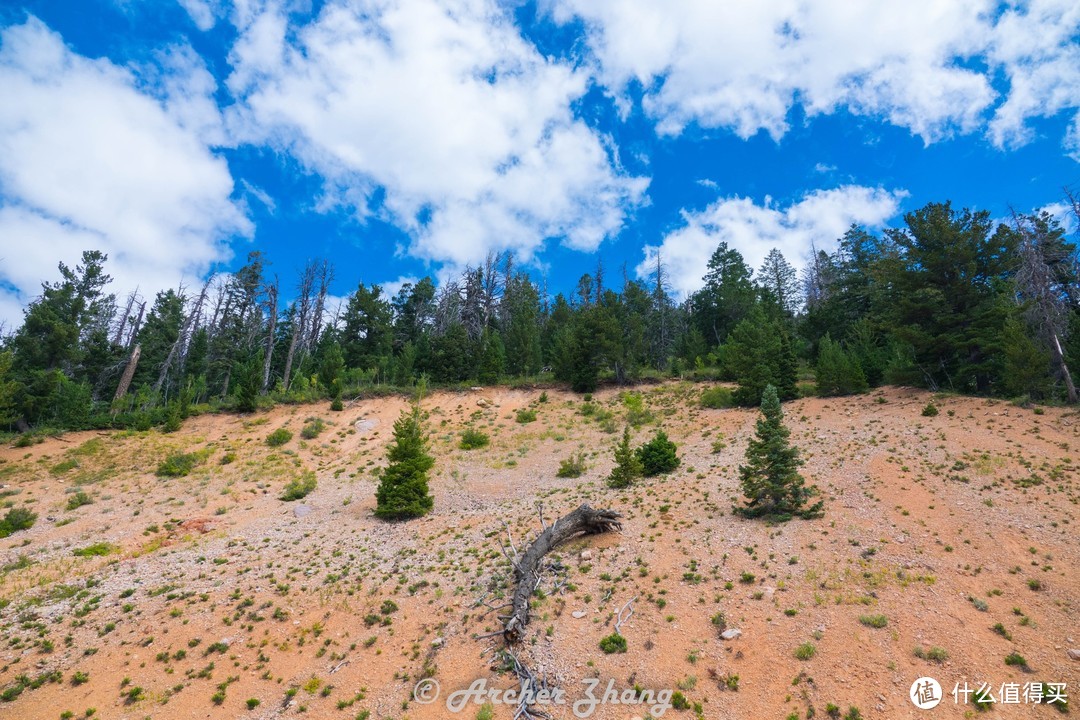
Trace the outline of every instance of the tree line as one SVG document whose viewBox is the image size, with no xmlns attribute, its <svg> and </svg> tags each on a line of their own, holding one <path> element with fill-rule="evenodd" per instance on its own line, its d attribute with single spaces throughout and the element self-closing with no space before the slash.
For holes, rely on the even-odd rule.
<svg viewBox="0 0 1080 720">
<path fill-rule="evenodd" d="M 388 296 L 379 285 L 359 283 L 339 307 L 328 306 L 336 269 L 328 260 L 311 261 L 285 286 L 261 252 L 252 252 L 241 269 L 195 286 L 164 290 L 151 299 L 111 294 L 105 254 L 86 250 L 74 269 L 61 262 L 58 279 L 43 282 L 41 295 L 25 309 L 23 323 L 0 341 L 0 429 L 170 426 L 191 412 L 209 409 L 254 410 L 261 402 L 333 399 L 374 388 L 406 388 L 425 375 L 436 385 L 552 379 L 589 393 L 601 382 L 630 383 L 651 377 L 714 378 L 738 382 L 730 402 L 758 406 L 769 384 L 783 401 L 811 390 L 826 395 L 854 393 L 883 384 L 903 384 L 956 392 L 1067 402 L 1077 401 L 1071 369 L 1080 366 L 1080 266 L 1075 245 L 1055 218 L 1043 211 L 994 224 L 988 212 L 957 209 L 947 202 L 929 204 L 905 216 L 903 225 L 876 234 L 852 225 L 832 253 L 815 249 L 801 274 L 774 248 L 755 272 L 737 250 L 721 242 L 710 257 L 700 290 L 676 302 L 660 255 L 647 279 L 611 278 L 601 263 L 580 278 L 572 292 L 551 295 L 507 255 L 490 255 L 484 263 L 439 286 L 428 276 Z"/>
</svg>

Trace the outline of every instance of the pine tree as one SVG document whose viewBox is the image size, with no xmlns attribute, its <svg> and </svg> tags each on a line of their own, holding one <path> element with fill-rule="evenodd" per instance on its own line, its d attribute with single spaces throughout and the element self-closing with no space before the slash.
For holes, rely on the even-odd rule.
<svg viewBox="0 0 1080 720">
<path fill-rule="evenodd" d="M 257 408 L 257 400 L 260 393 L 262 381 L 262 352 L 253 354 L 244 361 L 234 363 L 233 373 L 235 394 L 236 398 L 235 407 L 238 412 L 254 412 Z"/>
<path fill-rule="evenodd" d="M 332 398 L 339 398 L 342 392 L 342 375 L 345 365 L 342 349 L 336 341 L 332 341 L 325 344 L 319 366 L 319 382 L 325 388 Z"/>
<path fill-rule="evenodd" d="M 383 471 L 376 494 L 377 504 L 375 516 L 389 520 L 399 520 L 415 518 L 427 514 L 433 507 L 435 501 L 429 493 L 427 472 L 434 466 L 434 458 L 427 453 L 428 445 L 423 426 L 423 414 L 419 405 L 423 389 L 422 385 L 411 408 L 404 410 L 394 426 L 394 441 L 388 452 L 389 465 Z"/>
<path fill-rule="evenodd" d="M 636 450 L 636 454 L 642 465 L 644 475 L 653 476 L 670 472 L 676 469 L 680 463 L 677 453 L 677 447 L 662 430 L 658 430 L 653 438 Z"/>
<path fill-rule="evenodd" d="M 864 392 L 867 388 L 866 379 L 858 362 L 838 343 L 833 341 L 828 333 L 820 341 L 816 373 L 817 394 L 824 397 L 847 395 Z"/>
<path fill-rule="evenodd" d="M 769 385 L 764 389 L 761 405 L 762 418 L 757 421 L 755 438 L 750 441 L 746 454 L 747 464 L 738 468 L 743 492 L 748 501 L 745 505 L 732 507 L 735 513 L 749 518 L 766 516 L 774 520 L 785 521 L 796 515 L 805 518 L 821 516 L 823 504 L 821 500 L 807 508 L 806 503 L 816 492 L 816 488 L 807 488 L 797 468 L 804 463 L 798 456 L 798 449 L 789 444 L 790 431 L 783 425 L 783 415 L 775 386 Z"/>
<path fill-rule="evenodd" d="M 615 458 L 616 464 L 607 479 L 607 485 L 612 488 L 624 488 L 629 486 L 634 479 L 642 476 L 644 470 L 642 462 L 634 448 L 630 444 L 630 428 L 626 425 L 622 440 L 615 450 Z"/>
</svg>

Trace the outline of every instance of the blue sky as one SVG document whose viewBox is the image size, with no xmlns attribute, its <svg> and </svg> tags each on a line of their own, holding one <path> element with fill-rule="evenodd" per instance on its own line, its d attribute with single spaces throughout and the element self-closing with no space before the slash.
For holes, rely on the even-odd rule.
<svg viewBox="0 0 1080 720">
<path fill-rule="evenodd" d="M 1062 186 L 1080 187 L 1080 7 L 1068 0 L 1009 3 L 968 0 L 853 3 L 843 0 L 718 3 L 712 0 L 544 0 L 500 3 L 489 0 L 2 0 L 0 14 L 0 319 L 11 328 L 59 261 L 74 262 L 85 247 L 108 251 L 117 291 L 152 292 L 237 267 L 251 249 L 262 249 L 287 286 L 308 258 L 328 257 L 338 268 L 333 294 L 344 297 L 360 281 L 394 287 L 425 274 L 448 278 L 492 251 L 506 251 L 553 292 L 572 289 L 577 277 L 602 261 L 609 278 L 646 276 L 659 251 L 678 295 L 695 290 L 712 251 L 721 240 L 740 249 L 754 268 L 773 246 L 801 266 L 811 245 L 828 250 L 852 221 L 873 229 L 901 223 L 902 214 L 935 200 L 989 211 L 997 217 L 1048 206 L 1065 217 Z"/>
</svg>

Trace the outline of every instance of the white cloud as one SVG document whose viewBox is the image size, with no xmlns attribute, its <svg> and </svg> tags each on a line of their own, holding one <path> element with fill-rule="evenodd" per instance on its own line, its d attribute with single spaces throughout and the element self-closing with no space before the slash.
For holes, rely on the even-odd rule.
<svg viewBox="0 0 1080 720">
<path fill-rule="evenodd" d="M 678 135 L 688 123 L 730 129 L 744 139 L 762 130 L 778 139 L 788 130 L 788 112 L 798 104 L 811 116 L 847 109 L 856 114 L 877 117 L 909 130 L 929 143 L 959 132 L 986 132 L 998 147 L 1030 139 L 1025 120 L 1080 107 L 1080 8 L 1074 0 L 1033 0 L 1011 4 L 1003 12 L 993 0 L 910 0 L 906 2 L 852 2 L 845 0 L 762 0 L 750 3 L 724 3 L 713 0 L 681 0 L 659 4 L 649 0 L 547 0 L 546 5 L 557 22 L 583 19 L 600 80 L 625 104 L 629 83 L 639 82 L 644 90 L 643 106 L 661 134 Z M 992 87 L 998 74 L 1006 79 L 1000 94 Z"/>
<path fill-rule="evenodd" d="M 210 265 L 231 256 L 225 241 L 236 234 L 251 234 L 251 224 L 230 199 L 233 183 L 226 163 L 211 152 L 206 143 L 222 133 L 207 93 L 213 91 L 213 81 L 191 53 L 175 47 L 168 52 L 170 73 L 156 77 L 140 77 L 105 60 L 92 60 L 71 52 L 57 34 L 33 17 L 24 24 L 0 31 L 0 127 L 0 237 L 3 241 L 0 283 L 10 286 L 0 290 L 6 312 L 39 294 L 41 280 L 55 278 L 57 262 L 76 263 L 83 249 L 99 249 L 110 255 L 107 270 L 117 281 L 118 292 L 140 286 L 145 294 L 177 283 L 181 277 L 203 274 Z M 17 327 L 22 318 L 5 315 L 2 319 Z"/>
<path fill-rule="evenodd" d="M 785 208 L 777 207 L 768 197 L 762 206 L 748 198 L 734 197 L 719 199 L 700 212 L 683 211 L 685 225 L 666 235 L 660 246 L 647 245 L 644 249 L 645 258 L 636 268 L 637 277 L 646 278 L 654 270 L 658 251 L 667 270 L 673 290 L 681 298 L 700 288 L 709 258 L 721 242 L 739 251 L 751 269 L 759 268 L 770 249 L 778 248 L 792 265 L 801 266 L 812 242 L 820 249 L 831 248 L 853 222 L 871 228 L 881 226 L 898 212 L 900 200 L 908 194 L 902 190 L 888 191 L 883 189 L 849 185 L 827 190 L 818 190 L 808 193 L 800 201 Z"/>
<path fill-rule="evenodd" d="M 1012 147 L 1024 144 L 1033 138 L 1033 132 L 1026 122 L 1029 118 L 1052 116 L 1066 109 L 1077 110 L 1080 106 L 1080 45 L 1076 42 L 1080 29 L 1080 7 L 1072 0 L 1034 0 L 1019 7 L 1012 7 L 1004 12 L 995 27 L 990 53 L 993 63 L 1000 67 L 1009 80 L 1008 99 L 996 109 L 989 127 L 990 138 L 998 147 Z M 1066 147 L 1075 152 L 1074 139 L 1080 116 L 1078 112 L 1066 140 Z"/>
<path fill-rule="evenodd" d="M 203 31 L 207 31 L 213 28 L 217 20 L 222 14 L 221 2 L 206 0 L 177 0 L 179 4 L 183 7 L 197 27 Z"/>
<path fill-rule="evenodd" d="M 570 105 L 585 92 L 588 77 L 568 66 L 547 60 L 522 38 L 510 17 L 492 0 L 340 0 L 328 3 L 310 24 L 290 28 L 286 14 L 274 7 L 258 12 L 246 7 L 234 13 L 242 33 L 231 55 L 234 71 L 228 85 L 242 102 L 230 121 L 239 138 L 289 151 L 327 181 L 319 208 L 347 207 L 361 216 L 375 211 L 407 231 L 412 239 L 411 254 L 455 266 L 479 262 L 489 250 L 511 250 L 527 261 L 552 237 L 588 252 L 619 232 L 630 209 L 640 201 L 648 181 L 625 175 L 604 139 L 575 117 Z M 386 189 L 380 205 L 372 207 L 375 188 Z"/>
</svg>

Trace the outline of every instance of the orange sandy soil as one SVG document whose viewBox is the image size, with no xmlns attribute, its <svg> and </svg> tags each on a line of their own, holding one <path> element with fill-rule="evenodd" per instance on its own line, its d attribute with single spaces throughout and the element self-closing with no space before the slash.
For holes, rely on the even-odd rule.
<svg viewBox="0 0 1080 720">
<path fill-rule="evenodd" d="M 598 392 L 587 417 L 580 397 L 559 391 L 488 389 L 436 394 L 424 400 L 436 463 L 431 482 L 436 510 L 426 518 L 392 525 L 372 518 L 376 477 L 404 399 L 357 400 L 336 414 L 323 405 L 287 406 L 253 416 L 215 415 L 189 419 L 177 433 L 74 433 L 27 448 L 0 448 L 2 502 L 28 506 L 40 515 L 35 527 L 0 541 L 0 690 L 52 673 L 52 680 L 0 704 L 0 718 L 28 720 L 91 716 L 108 720 L 151 718 L 441 718 L 486 716 L 476 704 L 455 715 L 440 701 L 426 706 L 410 700 L 415 682 L 429 674 L 447 694 L 483 677 L 500 689 L 516 684 L 496 659 L 498 619 L 476 600 L 507 594 L 509 567 L 500 547 L 510 534 L 519 548 L 539 531 L 538 503 L 548 522 L 584 502 L 624 513 L 623 532 L 580 539 L 552 556 L 566 567 L 562 593 L 552 593 L 560 574 L 548 571 L 518 656 L 574 700 L 583 696 L 585 678 L 656 690 L 678 688 L 705 718 L 826 718 L 829 703 L 867 718 L 972 717 L 975 708 L 946 701 L 926 715 L 908 701 L 909 686 L 918 676 L 935 676 L 948 692 L 957 684 L 1061 682 L 1080 700 L 1080 664 L 1065 653 L 1080 645 L 1077 461 L 1080 415 L 1069 409 L 1028 410 L 1006 403 L 890 388 L 850 399 L 803 399 L 784 406 L 792 437 L 807 460 L 804 473 L 827 501 L 824 518 L 772 526 L 731 515 L 739 493 L 737 472 L 758 412 L 699 408 L 701 386 L 673 383 L 637 389 L 653 418 L 632 433 L 642 443 L 660 426 L 678 443 L 683 464 L 670 476 L 644 479 L 621 492 L 603 485 L 628 409 L 617 389 Z M 178 451 L 203 453 L 203 461 L 185 478 L 156 477 L 158 463 Z M 628 653 L 605 655 L 598 642 L 613 631 L 614 614 L 634 597 L 633 614 L 622 626 Z M 287 481 L 313 470 L 318 488 L 300 502 L 278 499 Z M 995 706 L 994 717 L 1059 717 L 1052 706 Z M 556 478 L 560 460 L 583 450 L 589 469 L 578 479 Z M 648 706 L 598 706 L 592 718 L 645 718 Z M 489 433 L 491 445 L 467 452 L 457 445 L 466 426 Z M 303 423 L 317 416 L 328 424 L 316 439 L 301 440 Z M 295 434 L 283 447 L 269 448 L 264 438 L 281 426 Z M 72 551 L 102 542 L 114 547 L 103 557 L 76 557 Z M 725 642 L 712 618 L 719 614 L 742 638 Z M 90 495 L 92 504 L 66 509 L 76 488 Z M 944 648 L 944 662 L 919 659 L 914 651 Z M 796 659 L 795 648 L 809 641 L 817 650 L 811 659 Z M 516 423 L 519 408 L 535 409 L 536 422 Z M 1026 658 L 1028 669 L 1003 662 L 1013 650 Z M 512 718 L 515 707 L 493 707 L 493 718 Z M 671 710 L 664 717 L 693 719 L 696 710 Z M 932 398 L 941 411 L 935 418 L 920 415 Z M 886 616 L 880 629 L 859 622 L 871 615 Z M 574 717 L 564 706 L 553 710 L 555 718 Z"/>
</svg>

